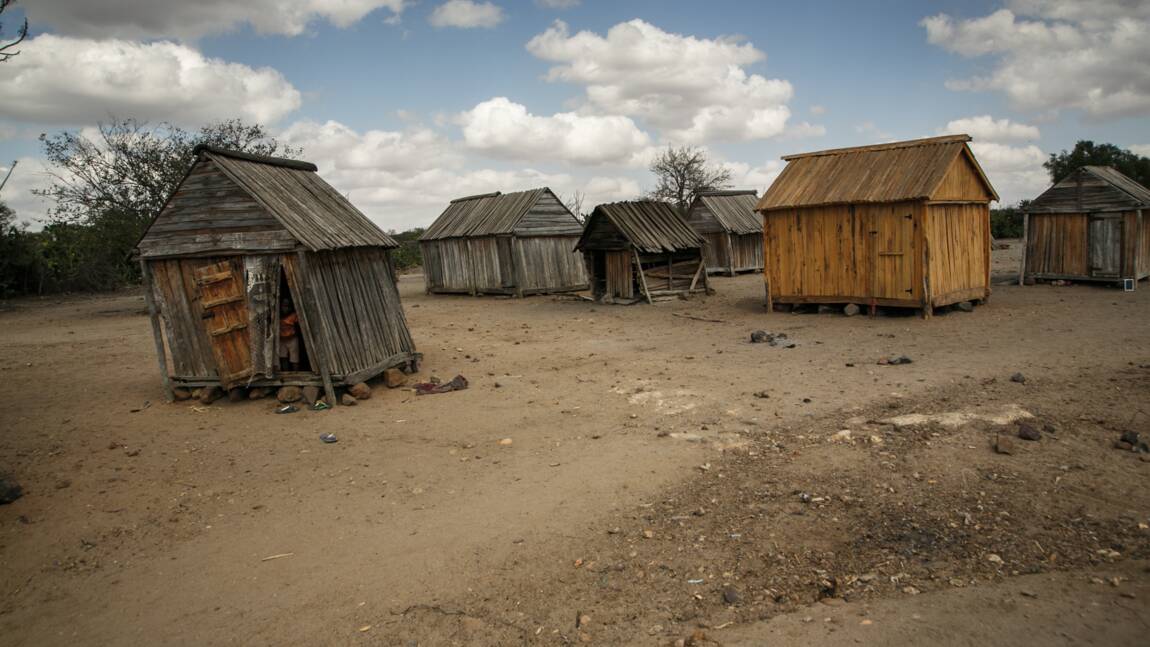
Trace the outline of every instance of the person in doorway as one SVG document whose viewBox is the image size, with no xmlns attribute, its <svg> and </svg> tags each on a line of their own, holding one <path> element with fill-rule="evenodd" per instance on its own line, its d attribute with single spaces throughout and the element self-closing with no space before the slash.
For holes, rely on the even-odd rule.
<svg viewBox="0 0 1150 647">
<path fill-rule="evenodd" d="M 298 371 L 300 363 L 300 348 L 298 324 L 299 319 L 290 300 L 284 299 L 280 304 L 279 348 L 280 368 L 285 371 Z"/>
</svg>

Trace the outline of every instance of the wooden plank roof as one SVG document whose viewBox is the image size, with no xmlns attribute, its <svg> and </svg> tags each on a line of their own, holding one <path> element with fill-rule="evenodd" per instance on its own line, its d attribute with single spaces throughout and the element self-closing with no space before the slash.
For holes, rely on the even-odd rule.
<svg viewBox="0 0 1150 647">
<path fill-rule="evenodd" d="M 464 197 L 453 200 L 444 211 L 419 239 L 426 240 L 512 234 L 517 225 L 545 193 L 554 194 L 548 187 L 504 194 L 499 192 Z M 573 228 L 578 229 L 577 221 L 572 214 Z"/>
<path fill-rule="evenodd" d="M 197 149 L 197 163 L 209 158 L 231 179 L 239 185 L 277 219 L 300 244 L 312 251 L 317 251 L 351 247 L 398 247 L 398 243 L 379 228 L 342 195 L 316 174 L 317 167 L 311 163 L 281 158 L 265 157 L 200 145 Z"/>
<path fill-rule="evenodd" d="M 755 190 L 729 191 L 714 191 L 702 193 L 695 200 L 696 204 L 700 203 L 713 214 L 716 220 L 725 231 L 738 235 L 762 233 L 763 227 L 761 217 L 755 211 L 758 200 L 758 194 Z"/>
<path fill-rule="evenodd" d="M 607 218 L 634 247 L 643 252 L 658 253 L 701 248 L 705 241 L 690 226 L 671 204 L 659 201 L 631 201 L 602 204 L 595 207 L 576 249 L 580 249 L 583 245 L 592 220 L 598 217 Z"/>
<path fill-rule="evenodd" d="M 1150 190 L 1110 166 L 1081 166 L 1046 190 L 1028 205 L 1026 210 L 1033 213 L 1082 213 L 1132 210 L 1150 207 Z"/>
<path fill-rule="evenodd" d="M 853 203 L 877 203 L 929 199 L 939 187 L 957 156 L 966 155 L 994 201 L 999 198 L 983 173 L 967 144 L 972 139 L 967 135 L 944 136 L 860 147 L 835 149 L 785 156 L 787 165 L 756 206 L 757 210 Z"/>
</svg>

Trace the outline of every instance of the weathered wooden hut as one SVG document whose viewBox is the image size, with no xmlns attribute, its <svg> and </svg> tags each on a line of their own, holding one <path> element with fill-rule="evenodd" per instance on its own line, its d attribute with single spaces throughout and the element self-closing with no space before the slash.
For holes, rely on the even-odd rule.
<svg viewBox="0 0 1150 647">
<path fill-rule="evenodd" d="M 1150 276 L 1150 232 L 1145 213 L 1150 207 L 1150 190 L 1114 169 L 1100 166 L 1083 166 L 1048 189 L 1027 206 L 1024 216 L 1024 247 L 1021 263 L 1020 282 L 1037 279 L 1063 279 L 1083 281 L 1127 282 L 1131 289 L 1142 279 Z"/>
<path fill-rule="evenodd" d="M 334 387 L 364 381 L 392 367 L 413 368 L 419 360 L 401 306 L 389 251 L 398 245 L 315 173 L 318 168 L 307 162 L 259 156 L 200 146 L 192 166 L 137 244 L 162 377 L 170 397 L 173 387 L 243 387 L 322 385 L 334 401 Z M 279 362 L 281 307 L 285 302 L 296 312 L 301 346 L 297 370 L 282 370 Z"/>
<path fill-rule="evenodd" d="M 707 277 L 702 252 L 704 241 L 669 203 L 655 201 L 633 201 L 598 205 L 589 218 L 576 248 L 584 254 L 590 277 L 592 293 L 595 299 L 611 303 L 630 303 L 645 299 L 648 303 L 657 297 L 707 290 Z"/>
<path fill-rule="evenodd" d="M 511 294 L 519 296 L 583 290 L 587 288 L 586 271 L 581 259 L 572 249 L 582 230 L 581 223 L 549 188 L 504 194 L 498 192 L 455 199 L 420 238 L 426 287 L 429 293 Z"/>
<path fill-rule="evenodd" d="M 732 276 L 739 272 L 763 270 L 763 236 L 761 216 L 755 212 L 758 196 L 756 190 L 738 191 L 727 190 L 702 193 L 694 199 L 687 213 L 687 222 L 705 239 L 704 256 L 707 273 L 725 273 Z"/>
<path fill-rule="evenodd" d="M 768 304 L 853 304 L 865 306 L 917 307 L 928 317 L 934 307 L 972 300 L 986 300 L 990 293 L 990 251 L 989 202 L 998 198 L 967 144 L 970 136 L 955 135 L 877 145 L 821 151 L 784 157 L 787 165 L 756 207 L 764 216 L 765 280 Z"/>
</svg>

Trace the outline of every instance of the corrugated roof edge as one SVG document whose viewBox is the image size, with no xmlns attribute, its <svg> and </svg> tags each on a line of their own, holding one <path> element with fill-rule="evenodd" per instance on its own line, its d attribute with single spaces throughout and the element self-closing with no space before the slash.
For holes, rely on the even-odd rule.
<svg viewBox="0 0 1150 647">
<path fill-rule="evenodd" d="M 318 167 L 314 164 L 309 162 L 284 158 L 254 155 L 249 153 L 200 144 L 193 149 L 194 154 L 198 156 L 205 152 L 212 154 L 250 162 L 265 164 L 313 172 L 318 172 Z"/>
<path fill-rule="evenodd" d="M 753 195 L 757 196 L 758 194 L 757 190 L 716 190 L 712 191 L 707 191 L 696 194 L 700 197 L 728 196 L 747 195 Z"/>
<path fill-rule="evenodd" d="M 785 161 L 810 157 L 834 155 L 891 150 L 910 147 L 958 142 L 969 142 L 973 140 L 968 134 L 958 134 L 888 143 L 862 146 L 832 149 L 787 155 L 780 158 Z"/>
<path fill-rule="evenodd" d="M 489 193 L 477 194 L 453 199 L 448 203 L 451 204 L 490 197 L 496 197 L 503 194 L 499 191 Z"/>
</svg>

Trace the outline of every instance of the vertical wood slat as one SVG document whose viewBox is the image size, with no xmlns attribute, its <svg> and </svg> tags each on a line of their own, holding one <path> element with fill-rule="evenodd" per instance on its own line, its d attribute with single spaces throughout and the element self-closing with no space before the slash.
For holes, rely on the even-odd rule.
<svg viewBox="0 0 1150 647">
<path fill-rule="evenodd" d="M 171 383 L 167 362 L 167 358 L 162 337 L 161 326 L 153 292 L 153 281 L 148 261 L 141 259 L 140 263 L 145 291 L 145 298 L 153 333 L 153 338 L 157 355 L 165 396 L 169 402 L 174 401 L 174 393 Z"/>
<path fill-rule="evenodd" d="M 311 352 L 310 357 L 316 364 L 325 388 L 325 393 L 333 407 L 339 403 L 334 392 L 330 373 L 327 367 L 327 358 L 331 353 L 326 343 L 327 337 L 322 328 L 318 328 L 321 324 L 318 320 L 321 316 L 310 283 L 305 250 L 299 250 L 294 257 L 285 257 L 284 266 L 291 291 L 300 298 L 299 308 L 301 331 Z M 317 324 L 317 329 L 313 329 L 312 323 Z M 317 321 L 312 320 L 313 315 Z"/>
</svg>

